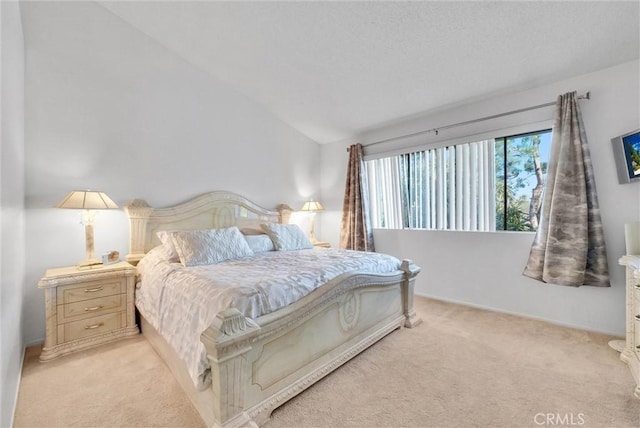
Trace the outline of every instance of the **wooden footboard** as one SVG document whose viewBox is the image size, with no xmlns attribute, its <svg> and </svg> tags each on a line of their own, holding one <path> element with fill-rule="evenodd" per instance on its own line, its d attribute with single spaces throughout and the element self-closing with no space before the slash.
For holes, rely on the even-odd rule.
<svg viewBox="0 0 640 428">
<path fill-rule="evenodd" d="M 234 308 L 223 312 L 201 336 L 211 365 L 211 385 L 202 392 L 195 388 L 184 364 L 170 346 L 145 320 L 141 320 L 142 332 L 162 357 L 208 426 L 213 427 L 259 426 L 268 420 L 273 410 L 318 381 L 395 329 L 416 326 L 421 322 L 413 308 L 413 290 L 415 277 L 421 269 L 406 259 L 402 264 L 402 273 L 387 275 L 355 275 L 330 283 L 287 308 L 254 320 L 245 317 Z"/>
<path fill-rule="evenodd" d="M 200 393 L 210 398 L 192 400 L 208 426 L 224 427 L 256 426 L 265 423 L 274 409 L 310 386 L 395 329 L 415 326 L 421 322 L 413 310 L 413 293 L 414 279 L 420 269 L 409 261 L 403 261 L 401 273 L 390 275 L 353 275 L 335 283 L 330 283 L 289 307 L 254 320 L 248 319 L 235 309 L 230 309 L 220 314 L 212 324 L 201 336 L 211 364 L 211 391 Z"/>
</svg>

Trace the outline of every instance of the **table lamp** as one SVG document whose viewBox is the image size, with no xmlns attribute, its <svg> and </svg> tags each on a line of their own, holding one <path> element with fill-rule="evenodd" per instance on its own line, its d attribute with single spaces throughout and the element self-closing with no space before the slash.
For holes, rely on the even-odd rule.
<svg viewBox="0 0 640 428">
<path fill-rule="evenodd" d="M 310 239 L 312 244 L 320 242 L 316 239 L 314 231 L 314 220 L 316 212 L 325 210 L 321 203 L 311 200 L 307 202 L 306 201 L 300 211 L 304 211 L 309 212 L 310 218 Z"/>
<path fill-rule="evenodd" d="M 119 208 L 105 193 L 96 191 L 82 190 L 80 191 L 72 191 L 60 202 L 54 207 L 68 209 L 82 209 L 82 223 L 85 227 L 86 247 L 86 259 L 78 263 L 78 267 L 88 267 L 103 263 L 96 258 L 94 252 L 94 238 L 93 223 L 95 214 L 92 210 L 113 209 Z"/>
</svg>

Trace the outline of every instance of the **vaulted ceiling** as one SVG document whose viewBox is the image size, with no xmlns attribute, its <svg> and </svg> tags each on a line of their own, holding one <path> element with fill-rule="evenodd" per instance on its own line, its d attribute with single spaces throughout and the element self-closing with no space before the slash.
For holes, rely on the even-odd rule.
<svg viewBox="0 0 640 428">
<path fill-rule="evenodd" d="M 380 124 L 423 113 L 590 72 L 640 58 L 639 1 L 569 2 L 565 1 L 497 2 L 154 2 L 101 1 L 101 5 L 186 60 L 239 91 L 317 142 L 324 143 L 347 139 Z"/>
</svg>

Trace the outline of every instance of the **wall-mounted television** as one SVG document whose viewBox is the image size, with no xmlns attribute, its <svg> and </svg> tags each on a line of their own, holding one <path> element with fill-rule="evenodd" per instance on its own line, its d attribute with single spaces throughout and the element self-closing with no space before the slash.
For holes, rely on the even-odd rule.
<svg viewBox="0 0 640 428">
<path fill-rule="evenodd" d="M 619 136 L 612 139 L 614 154 L 617 166 L 618 176 L 620 184 L 631 183 L 629 182 L 640 181 L 640 129 Z"/>
</svg>

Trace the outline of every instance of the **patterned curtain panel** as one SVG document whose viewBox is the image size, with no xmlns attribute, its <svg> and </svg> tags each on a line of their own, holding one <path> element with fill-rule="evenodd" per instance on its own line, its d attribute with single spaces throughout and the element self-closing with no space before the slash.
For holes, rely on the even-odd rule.
<svg viewBox="0 0 640 428">
<path fill-rule="evenodd" d="M 546 283 L 573 286 L 589 285 L 594 286 L 610 286 L 604 237 L 597 197 L 595 183 L 586 136 L 575 91 L 557 97 L 551 152 L 541 217 L 524 275 Z"/>
<path fill-rule="evenodd" d="M 366 251 L 374 251 L 374 245 L 368 205 L 369 201 L 368 194 L 367 176 L 363 156 L 362 145 L 357 144 L 350 146 L 348 168 L 341 226 L 340 247 L 346 249 Z"/>
</svg>

